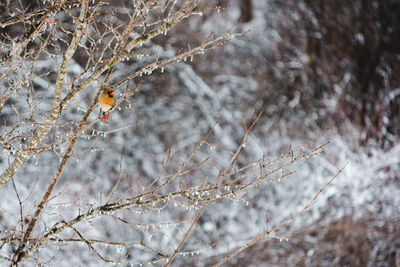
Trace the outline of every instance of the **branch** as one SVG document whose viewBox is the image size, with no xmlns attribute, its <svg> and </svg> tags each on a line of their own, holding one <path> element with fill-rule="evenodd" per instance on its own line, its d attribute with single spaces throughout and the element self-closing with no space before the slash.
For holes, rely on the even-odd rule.
<svg viewBox="0 0 400 267">
<path fill-rule="evenodd" d="M 60 111 L 60 98 L 64 82 L 67 67 L 72 57 L 75 52 L 79 42 L 83 34 L 83 30 L 85 23 L 86 14 L 88 9 L 88 0 L 83 0 L 77 28 L 72 39 L 70 44 L 63 56 L 63 60 L 60 67 L 56 83 L 55 94 L 54 92 L 53 103 L 51 112 L 47 117 L 45 125 L 39 129 L 36 135 L 28 145 L 30 147 L 37 147 L 50 130 L 58 118 Z M 0 177 L 0 189 L 5 185 L 24 164 L 30 157 L 26 154 L 20 154 L 11 164 L 4 172 Z"/>
<path fill-rule="evenodd" d="M 316 201 L 319 196 L 342 172 L 345 167 L 344 167 L 338 171 L 335 176 L 332 177 L 318 192 L 306 206 L 305 206 L 299 211 L 295 214 L 289 217 L 278 225 L 273 228 L 270 230 L 268 230 L 263 233 L 259 234 L 254 237 L 244 245 L 235 251 L 226 256 L 215 264 L 213 267 L 217 267 L 220 266 L 227 261 L 243 251 L 255 243 L 259 240 L 264 238 L 290 222 L 309 209 Z"/>
</svg>

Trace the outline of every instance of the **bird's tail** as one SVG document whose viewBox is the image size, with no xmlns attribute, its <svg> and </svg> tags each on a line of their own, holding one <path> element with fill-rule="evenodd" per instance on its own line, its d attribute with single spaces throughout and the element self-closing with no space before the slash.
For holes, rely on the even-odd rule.
<svg viewBox="0 0 400 267">
<path fill-rule="evenodd" d="M 101 109 L 100 111 L 100 118 L 103 123 L 107 123 L 108 119 L 109 121 L 110 116 L 110 112 L 103 112 Z"/>
</svg>

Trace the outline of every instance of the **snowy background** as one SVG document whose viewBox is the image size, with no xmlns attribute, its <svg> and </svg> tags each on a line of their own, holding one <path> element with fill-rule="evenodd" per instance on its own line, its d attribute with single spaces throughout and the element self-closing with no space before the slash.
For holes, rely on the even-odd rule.
<svg viewBox="0 0 400 267">
<path fill-rule="evenodd" d="M 333 177 L 344 167 L 343 171 L 319 197 L 317 202 L 311 209 L 277 232 L 228 261 L 227 266 L 272 266 L 281 265 L 320 266 L 394 266 L 400 262 L 400 197 L 399 88 L 398 72 L 400 63 L 399 18 L 392 14 L 400 10 L 397 1 L 385 4 L 372 1 L 364 6 L 363 1 L 352 0 L 354 7 L 347 4 L 335 9 L 343 1 L 331 1 L 324 7 L 305 1 L 260 1 L 252 0 L 250 15 L 239 27 L 245 34 L 214 50 L 147 75 L 134 97 L 135 104 L 113 111 L 109 125 L 96 124 L 96 130 L 106 132 L 139 120 L 133 127 L 97 136 L 81 137 L 54 194 L 60 194 L 50 201 L 38 226 L 37 234 L 59 220 L 70 220 L 90 205 L 94 205 L 109 194 L 116 183 L 121 165 L 123 178 L 112 198 L 119 199 L 133 193 L 127 189 L 138 179 L 147 186 L 163 171 L 161 163 L 171 150 L 170 169 L 178 168 L 191 152 L 195 143 L 200 141 L 216 123 L 208 145 L 196 155 L 197 162 L 210 157 L 210 162 L 194 173 L 191 181 L 194 185 L 223 169 L 239 144 L 244 131 L 243 124 L 253 120 L 262 111 L 261 117 L 250 133 L 238 162 L 239 167 L 265 156 L 272 159 L 280 156 L 282 149 L 296 148 L 321 136 L 321 144 L 329 141 L 323 153 L 289 167 L 296 172 L 279 182 L 264 184 L 250 191 L 246 197 L 249 201 L 224 200 L 207 208 L 201 217 L 195 234 L 185 245 L 182 253 L 174 261 L 173 266 L 206 265 L 214 263 L 228 252 L 238 248 L 258 233 L 279 223 L 302 208 Z M 159 211 L 126 210 L 119 215 L 139 224 L 129 227 L 108 217 L 76 226 L 90 238 L 106 240 L 142 241 L 157 250 L 172 250 L 186 224 L 158 224 L 190 219 L 196 212 L 170 205 Z M 226 10 L 189 18 L 170 31 L 146 44 L 149 53 L 157 51 L 162 59 L 173 56 L 188 43 L 206 39 L 210 32 L 221 33 L 233 27 L 244 12 L 238 1 L 218 1 L 222 6 L 230 4 Z M 15 187 L 22 202 L 24 217 L 28 220 L 43 195 L 59 164 L 61 150 L 45 151 L 32 159 L 14 176 Z M 81 242 L 64 244 L 54 240 L 42 249 L 38 256 L 44 264 L 65 266 L 108 266 Z M 34 116 L 38 118 L 50 109 L 55 76 L 54 67 L 59 65 L 60 59 L 42 56 L 34 65 L 32 84 L 37 106 Z M 5 236 L 20 223 L 20 206 L 13 186 L 10 182 L 1 189 L 0 226 Z M 14 122 L 29 117 L 25 92 L 18 89 L 1 111 L 2 131 L 10 131 Z M 94 83 L 74 100 L 60 120 L 65 123 L 80 120 L 100 84 Z M 110 258 L 132 253 L 127 259 L 137 261 L 149 259 L 148 251 L 135 247 L 102 246 L 97 248 Z M 118 64 L 111 78 L 115 81 L 153 61 L 153 56 Z M 86 67 L 75 57 L 68 71 L 70 81 Z M 0 172 L 5 170 L 13 156 L 0 149 Z M 1 246 L 1 257 L 13 254 L 13 244 Z M 359 16 L 366 16 L 369 24 L 362 28 Z M 382 38 L 382 49 L 375 48 L 374 40 Z M 367 64 L 370 72 L 364 74 L 359 68 Z M 1 87 L 9 86 L 8 78 L 2 78 Z M 361 15 L 363 8 L 368 8 L 368 14 Z M 59 238 L 65 238 L 71 233 L 63 233 Z M 367 86 L 362 83 L 370 76 Z M 377 57 L 378 63 L 370 63 Z"/>
</svg>

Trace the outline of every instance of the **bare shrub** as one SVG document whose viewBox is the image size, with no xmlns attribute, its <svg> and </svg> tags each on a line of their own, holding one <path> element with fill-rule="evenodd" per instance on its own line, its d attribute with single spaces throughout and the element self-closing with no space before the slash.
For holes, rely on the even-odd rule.
<svg viewBox="0 0 400 267">
<path fill-rule="evenodd" d="M 151 92 L 146 81 L 157 71 L 159 76 L 168 68 L 185 75 L 181 80 L 195 94 L 207 94 L 197 90 L 200 82 L 190 69 L 175 67 L 175 63 L 182 61 L 190 62 L 193 57 L 223 45 L 238 34 L 235 27 L 218 34 L 198 37 L 197 43 L 177 48 L 159 45 L 166 38 L 173 38 L 170 32 L 187 18 L 220 11 L 224 8 L 197 1 L 44 1 L 40 2 L 8 1 L 1 3 L 2 11 L 0 24 L 2 28 L 0 68 L 2 133 L 1 137 L 3 170 L 0 178 L 1 190 L 6 190 L 8 196 L 2 204 L 2 216 L 1 260 L 12 265 L 25 264 L 87 264 L 100 262 L 134 264 L 154 263 L 168 265 L 178 256 L 198 255 L 197 259 L 211 258 L 211 250 L 217 251 L 217 265 L 222 264 L 258 240 L 269 235 L 311 207 L 325 186 L 298 212 L 260 234 L 247 233 L 254 236 L 247 242 L 239 242 L 226 252 L 225 248 L 231 239 L 215 242 L 206 221 L 200 222 L 205 209 L 225 202 L 240 203 L 244 207 L 250 204 L 252 190 L 282 180 L 295 171 L 290 168 L 293 164 L 321 153 L 325 143 L 318 143 L 318 139 L 296 149 L 290 148 L 272 160 L 265 155 L 253 161 L 243 162 L 239 160 L 250 130 L 260 118 L 256 116 L 241 128 L 236 129 L 236 148 L 213 157 L 212 150 L 219 149 L 218 142 L 227 141 L 215 138 L 212 134 L 221 130 L 219 125 L 209 125 L 211 120 L 206 105 L 199 103 L 198 107 L 206 118 L 209 132 L 186 153 L 163 148 L 177 140 L 167 140 L 160 145 L 150 138 L 147 129 L 137 126 L 140 118 L 132 112 L 138 90 L 153 97 L 157 107 L 157 93 Z M 105 88 L 115 89 L 118 97 L 112 113 L 113 126 L 99 124 L 97 113 L 99 96 Z M 153 150 L 153 156 L 161 161 L 160 165 L 152 165 L 145 161 L 145 155 L 129 146 L 146 141 Z M 175 114 L 154 108 L 146 110 L 146 115 L 173 120 Z M 129 160 L 143 161 L 141 168 L 129 167 Z M 153 125 L 158 130 L 174 130 L 160 122 Z M 169 104 L 184 110 L 179 104 L 171 97 Z M 116 143 L 123 146 L 118 152 L 112 149 Z M 94 178 L 100 174 L 104 175 L 98 183 Z M 178 82 L 172 78 L 166 82 L 173 84 Z M 139 128 L 133 136 L 133 125 Z"/>
</svg>

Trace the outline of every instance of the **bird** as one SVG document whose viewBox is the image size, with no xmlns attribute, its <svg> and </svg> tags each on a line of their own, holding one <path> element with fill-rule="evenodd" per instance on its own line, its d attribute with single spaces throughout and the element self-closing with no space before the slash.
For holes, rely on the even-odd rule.
<svg viewBox="0 0 400 267">
<path fill-rule="evenodd" d="M 112 109 L 116 102 L 114 90 L 113 90 L 110 88 L 105 88 L 99 98 L 100 108 L 100 118 L 103 123 L 107 123 L 110 117 L 110 113 L 109 110 Z"/>
</svg>

